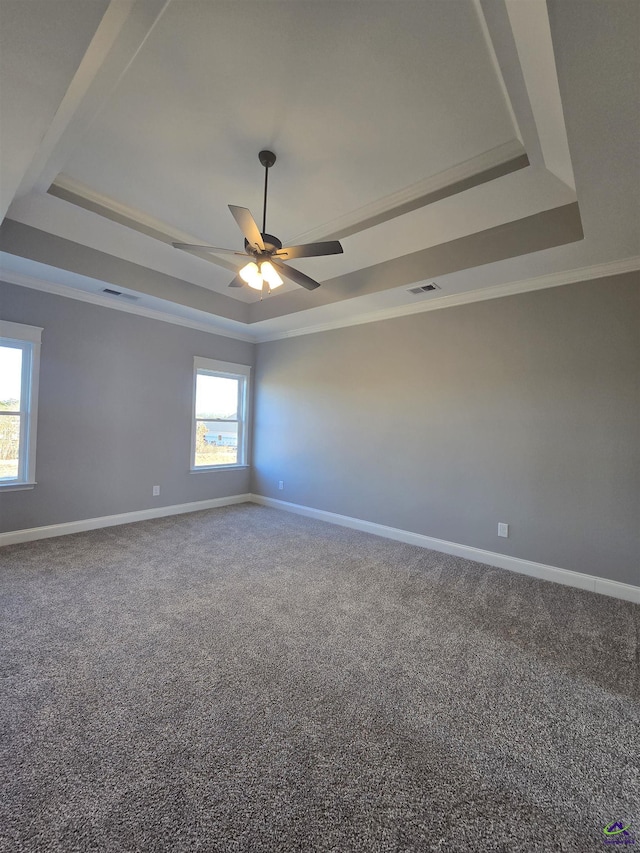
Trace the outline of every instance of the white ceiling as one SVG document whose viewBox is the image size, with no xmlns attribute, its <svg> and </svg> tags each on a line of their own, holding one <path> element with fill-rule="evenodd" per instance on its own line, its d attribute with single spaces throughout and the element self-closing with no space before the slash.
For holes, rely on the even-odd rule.
<svg viewBox="0 0 640 853">
<path fill-rule="evenodd" d="M 88 4 L 82 0 L 73 0 L 60 4 L 42 0 L 31 0 L 27 3 L 16 0 L 3 0 L 0 4 L 0 164 L 0 193 L 3 217 L 20 184 L 76 73 L 92 37 L 99 24 L 108 5 L 108 0 Z"/>
<path fill-rule="evenodd" d="M 389 15 L 389 4 L 370 2 L 207 2 L 170 3 L 83 141 L 64 164 L 65 174 L 131 207 L 153 214 L 158 220 L 216 245 L 237 245 L 239 232 L 227 209 L 228 202 L 252 207 L 258 216 L 262 200 L 263 171 L 256 154 L 263 148 L 272 148 L 279 158 L 270 176 L 272 187 L 269 223 L 286 240 L 513 139 L 516 134 L 481 32 L 476 10 L 469 0 L 454 3 L 400 2 Z"/>
<path fill-rule="evenodd" d="M 430 301 L 552 275 L 624 261 L 640 255 L 638 155 L 638 4 L 633 0 L 588 0 L 582 4 L 528 0 L 308 0 L 112 0 L 0 1 L 0 110 L 12 119 L 0 124 L 2 212 L 8 214 L 0 236 L 4 278 L 35 286 L 52 286 L 99 298 L 109 284 L 139 297 L 134 309 L 160 312 L 216 330 L 256 339 L 417 305 L 407 287 L 435 276 L 441 289 Z M 289 243 L 340 238 L 345 254 L 293 264 L 325 284 L 311 293 L 289 283 L 263 301 L 250 289 L 229 289 L 230 269 L 171 248 L 171 239 L 240 248 L 243 241 L 226 205 L 249 206 L 260 224 L 264 173 L 256 154 L 266 146 L 279 158 L 270 173 L 267 230 Z"/>
</svg>

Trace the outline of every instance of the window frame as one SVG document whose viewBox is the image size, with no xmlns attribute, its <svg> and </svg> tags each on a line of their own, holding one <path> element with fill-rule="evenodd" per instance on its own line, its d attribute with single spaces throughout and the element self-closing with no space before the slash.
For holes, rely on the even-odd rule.
<svg viewBox="0 0 640 853">
<path fill-rule="evenodd" d="M 190 472 L 194 473 L 245 468 L 249 466 L 249 418 L 250 380 L 251 366 L 220 361 L 203 357 L 195 356 L 193 370 L 191 425 Z M 199 466 L 195 465 L 197 423 L 201 420 L 211 420 L 211 418 L 196 418 L 196 402 L 197 380 L 199 373 L 218 377 L 235 379 L 242 382 L 238 404 L 238 420 L 229 422 L 238 424 L 237 462 L 231 464 Z"/>
<path fill-rule="evenodd" d="M 15 478 L 0 480 L 0 491 L 32 489 L 36 484 L 35 475 L 36 457 L 38 400 L 41 340 L 42 328 L 23 324 L 0 320 L 0 346 L 16 348 L 22 351 L 21 397 L 19 411 L 0 413 L 0 417 L 20 415 L 20 427 L 18 472 Z"/>
</svg>

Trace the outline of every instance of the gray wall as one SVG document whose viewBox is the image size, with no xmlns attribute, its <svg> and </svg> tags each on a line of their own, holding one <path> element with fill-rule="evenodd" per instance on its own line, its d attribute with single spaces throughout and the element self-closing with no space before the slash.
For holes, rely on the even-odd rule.
<svg viewBox="0 0 640 853">
<path fill-rule="evenodd" d="M 248 470 L 189 474 L 192 356 L 198 355 L 251 365 L 254 345 L 0 282 L 0 308 L 3 319 L 43 327 L 36 489 L 0 494 L 0 532 L 243 493 L 249 491 L 465 544 L 630 583 L 640 584 L 640 278 L 632 274 L 259 345 L 255 388 L 254 474 L 250 485 Z M 511 524 L 509 540 L 496 537 L 497 521 Z M 160 498 L 150 496 L 155 483 L 162 485 Z"/>
<path fill-rule="evenodd" d="M 0 313 L 5 320 L 43 327 L 39 403 L 36 479 L 38 484 L 33 490 L 0 493 L 0 532 L 244 493 L 249 491 L 249 470 L 189 473 L 193 359 L 195 355 L 252 365 L 255 345 L 0 282 Z M 161 496 L 152 498 L 152 485 L 161 485 Z"/>
<path fill-rule="evenodd" d="M 640 584 L 640 291 L 638 274 L 630 274 L 258 345 L 252 492 L 510 555 L 633 584 Z M 497 521 L 510 523 L 510 539 L 497 538 Z"/>
</svg>

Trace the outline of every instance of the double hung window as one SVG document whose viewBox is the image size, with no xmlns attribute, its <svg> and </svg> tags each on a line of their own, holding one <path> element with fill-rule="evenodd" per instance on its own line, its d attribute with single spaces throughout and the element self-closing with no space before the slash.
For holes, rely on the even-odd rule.
<svg viewBox="0 0 640 853">
<path fill-rule="evenodd" d="M 0 489 L 32 488 L 35 484 L 37 408 L 41 328 L 0 320 Z"/>
<path fill-rule="evenodd" d="M 192 430 L 191 470 L 197 470 L 243 466 L 247 464 L 247 445 L 248 403 L 250 367 L 246 366 L 197 357 L 194 360 L 194 384 Z"/>
</svg>

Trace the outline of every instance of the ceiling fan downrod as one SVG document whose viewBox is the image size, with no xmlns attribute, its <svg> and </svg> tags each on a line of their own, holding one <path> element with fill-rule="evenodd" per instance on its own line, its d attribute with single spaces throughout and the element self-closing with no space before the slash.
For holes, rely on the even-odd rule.
<svg viewBox="0 0 640 853">
<path fill-rule="evenodd" d="M 201 256 L 214 263 L 229 267 L 229 262 L 215 259 L 217 254 L 240 256 L 249 259 L 232 280 L 228 287 L 243 287 L 243 282 L 264 294 L 283 284 L 283 275 L 294 283 L 308 290 L 313 290 L 320 286 L 318 282 L 286 262 L 294 259 L 340 254 L 344 251 L 339 241 L 335 240 L 284 247 L 278 237 L 266 233 L 266 223 L 268 180 L 268 171 L 276 161 L 276 154 L 266 149 L 259 152 L 259 161 L 265 168 L 263 212 L 263 229 L 261 233 L 249 209 L 233 205 L 228 206 L 231 213 L 244 237 L 244 251 L 206 245 L 172 242 L 173 247 Z"/>
<path fill-rule="evenodd" d="M 259 151 L 259 158 L 260 162 L 265 168 L 264 198 L 263 205 L 263 226 L 262 231 L 263 235 L 266 234 L 266 220 L 267 200 L 268 178 L 268 171 L 271 166 L 273 166 L 276 160 L 276 156 L 272 151 L 266 150 Z"/>
</svg>

